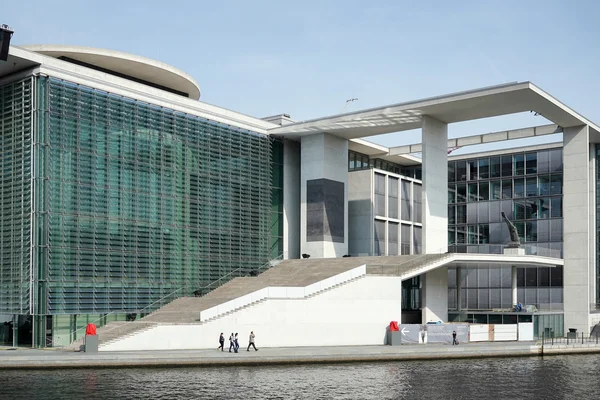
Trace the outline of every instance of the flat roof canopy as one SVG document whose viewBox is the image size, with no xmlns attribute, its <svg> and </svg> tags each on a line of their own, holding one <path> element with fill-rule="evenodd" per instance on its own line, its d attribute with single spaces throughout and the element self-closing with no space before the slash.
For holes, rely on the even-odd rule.
<svg viewBox="0 0 600 400">
<path fill-rule="evenodd" d="M 587 125 L 600 132 L 600 127 L 594 124 L 530 82 L 507 84 L 451 94 L 375 108 L 290 124 L 270 129 L 269 134 L 292 138 L 296 138 L 322 132 L 348 139 L 353 139 L 421 128 L 423 114 L 447 123 L 453 123 L 498 116 L 530 111 L 536 112 L 561 127 Z"/>
</svg>

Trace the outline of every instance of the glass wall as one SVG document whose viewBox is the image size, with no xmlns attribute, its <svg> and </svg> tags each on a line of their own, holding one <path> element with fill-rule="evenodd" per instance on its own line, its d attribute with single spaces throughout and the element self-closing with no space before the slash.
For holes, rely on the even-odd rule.
<svg viewBox="0 0 600 400">
<path fill-rule="evenodd" d="M 282 162 L 280 150 L 269 137 L 63 81 L 41 78 L 38 87 L 38 135 L 34 151 L 38 164 L 36 172 L 36 223 L 39 228 L 34 245 L 40 280 L 36 283 L 40 301 L 38 312 L 42 314 L 100 314 L 113 311 L 134 312 L 174 292 L 188 296 L 229 273 L 231 278 L 261 268 L 272 255 L 279 252 L 282 176 L 272 173 Z"/>
<path fill-rule="evenodd" d="M 449 224 L 448 241 L 451 251 L 474 253 L 502 253 L 504 246 L 510 239 L 508 230 L 501 217 L 501 211 L 514 222 L 526 253 L 562 258 L 563 233 L 562 206 L 562 147 L 532 152 L 522 152 L 506 155 L 449 161 L 449 169 L 456 172 L 449 177 Z M 462 309 L 481 310 L 512 307 L 510 268 L 487 268 L 475 269 L 464 267 L 463 272 Z M 535 305 L 541 310 L 563 310 L 562 267 L 518 269 L 518 300 L 527 305 Z M 449 308 L 456 309 L 456 269 L 449 269 L 449 295 Z"/>
<path fill-rule="evenodd" d="M 377 169 L 373 171 L 374 187 L 373 211 L 375 215 L 373 255 L 419 254 L 421 250 L 421 227 L 422 189 L 420 181 L 408 178 L 381 170 Z"/>
<path fill-rule="evenodd" d="M 275 259 L 283 255 L 283 152 L 283 141 L 275 138 L 272 142 L 272 172 L 271 195 L 271 218 L 270 241 L 270 258 Z"/>
<path fill-rule="evenodd" d="M 31 180 L 32 156 L 31 149 L 33 129 L 34 78 L 28 78 L 20 81 L 0 86 L 0 143 L 2 174 L 0 185 L 0 258 L 0 314 L 29 314 L 30 306 L 31 228 L 31 195 L 32 189 Z M 8 324 L 0 327 L 8 327 Z"/>
</svg>

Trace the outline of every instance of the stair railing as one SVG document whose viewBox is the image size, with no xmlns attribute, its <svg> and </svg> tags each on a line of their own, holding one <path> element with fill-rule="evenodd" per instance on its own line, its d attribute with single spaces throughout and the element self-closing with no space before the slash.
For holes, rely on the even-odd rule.
<svg viewBox="0 0 600 400">
<path fill-rule="evenodd" d="M 428 264 L 431 261 L 436 261 L 442 259 L 446 257 L 439 257 L 442 255 L 447 255 L 449 258 L 455 254 L 448 251 L 449 246 L 445 246 L 436 250 L 428 252 L 427 254 L 412 255 L 416 256 L 401 262 L 401 263 L 393 265 L 380 265 L 368 264 L 368 269 L 373 273 L 377 273 L 378 268 L 380 274 L 385 274 L 386 270 L 390 271 L 394 271 L 393 274 L 396 275 L 400 275 L 402 269 L 408 264 L 412 264 L 424 266 Z"/>
</svg>

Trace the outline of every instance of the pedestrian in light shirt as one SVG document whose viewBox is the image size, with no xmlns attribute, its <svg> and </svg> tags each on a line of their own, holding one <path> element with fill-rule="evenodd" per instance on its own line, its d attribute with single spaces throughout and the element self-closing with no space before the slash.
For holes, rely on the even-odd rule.
<svg viewBox="0 0 600 400">
<path fill-rule="evenodd" d="M 259 351 L 258 350 L 255 345 L 255 336 L 252 330 L 249 337 L 249 344 L 247 350 L 248 351 L 249 351 L 251 346 L 253 347 L 255 351 Z"/>
</svg>

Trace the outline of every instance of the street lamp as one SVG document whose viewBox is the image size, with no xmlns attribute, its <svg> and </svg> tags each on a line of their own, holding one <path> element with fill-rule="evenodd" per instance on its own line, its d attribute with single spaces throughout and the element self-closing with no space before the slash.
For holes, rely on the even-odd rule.
<svg viewBox="0 0 600 400">
<path fill-rule="evenodd" d="M 0 25 L 0 61 L 7 61 L 8 57 L 10 41 L 12 36 L 14 32 L 11 28 L 4 24 Z"/>
</svg>

